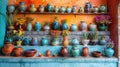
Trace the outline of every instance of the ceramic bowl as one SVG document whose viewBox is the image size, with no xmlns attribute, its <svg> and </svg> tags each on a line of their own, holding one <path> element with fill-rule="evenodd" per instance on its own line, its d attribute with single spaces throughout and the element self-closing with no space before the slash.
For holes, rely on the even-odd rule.
<svg viewBox="0 0 120 67">
<path fill-rule="evenodd" d="M 92 51 L 92 56 L 95 57 L 99 57 L 103 54 L 99 51 L 94 51 L 93 53 Z"/>
<path fill-rule="evenodd" d="M 37 52 L 37 50 L 33 49 L 29 49 L 24 51 L 24 55 L 27 57 L 33 57 Z"/>
</svg>

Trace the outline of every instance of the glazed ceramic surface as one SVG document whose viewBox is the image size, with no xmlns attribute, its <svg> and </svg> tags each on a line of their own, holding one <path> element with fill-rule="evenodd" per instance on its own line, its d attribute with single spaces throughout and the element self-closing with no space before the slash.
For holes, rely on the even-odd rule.
<svg viewBox="0 0 120 67">
<path fill-rule="evenodd" d="M 80 23 L 80 27 L 81 31 L 86 31 L 87 29 L 87 25 L 85 21 L 81 21 Z"/>
<path fill-rule="evenodd" d="M 87 57 L 89 56 L 89 48 L 87 47 L 83 47 L 82 50 L 82 56 Z"/>
<path fill-rule="evenodd" d="M 60 27 L 59 23 L 57 21 L 53 21 L 52 26 L 53 31 L 54 30 L 58 30 Z"/>
<path fill-rule="evenodd" d="M 92 13 L 98 13 L 99 12 L 99 8 L 96 6 L 94 6 L 92 11 L 94 12 Z"/>
<path fill-rule="evenodd" d="M 21 44 L 26 45 L 30 45 L 30 38 L 24 38 L 23 43 Z"/>
<path fill-rule="evenodd" d="M 41 45 L 45 46 L 49 44 L 48 39 L 49 38 L 44 37 L 42 38 L 41 39 Z"/>
<path fill-rule="evenodd" d="M 54 12 L 57 13 L 59 12 L 59 9 L 56 5 L 54 8 Z"/>
<path fill-rule="evenodd" d="M 77 6 L 75 4 L 72 8 L 72 12 L 75 13 L 77 12 Z"/>
<path fill-rule="evenodd" d="M 8 5 L 7 7 L 7 11 L 10 13 L 14 12 L 15 8 L 14 5 Z"/>
<path fill-rule="evenodd" d="M 68 25 L 66 23 L 62 23 L 62 30 L 67 30 L 68 29 Z"/>
<path fill-rule="evenodd" d="M 43 5 L 39 5 L 39 9 L 38 7 L 39 12 L 43 13 L 45 9 Z"/>
<path fill-rule="evenodd" d="M 96 31 L 96 25 L 92 23 L 89 25 L 89 30 L 92 31 Z"/>
<path fill-rule="evenodd" d="M 60 12 L 62 13 L 66 12 L 64 11 L 66 10 L 64 6 L 61 6 L 60 8 Z"/>
<path fill-rule="evenodd" d="M 26 6 L 24 2 L 20 2 L 19 4 L 19 8 L 18 6 L 20 12 L 25 12 L 26 8 Z"/>
<path fill-rule="evenodd" d="M 40 22 L 36 22 L 34 27 L 35 29 L 35 31 L 40 31 L 41 27 L 41 26 Z"/>
<path fill-rule="evenodd" d="M 53 46 L 55 46 L 59 45 L 59 38 L 53 38 L 51 42 L 52 47 Z"/>
<path fill-rule="evenodd" d="M 98 24 L 98 30 L 101 31 L 105 31 L 107 27 L 106 26 L 105 24 Z"/>
<path fill-rule="evenodd" d="M 105 5 L 101 5 L 99 9 L 101 13 L 103 13 L 107 12 L 107 7 Z"/>
<path fill-rule="evenodd" d="M 105 51 L 105 55 L 108 57 L 112 57 L 114 53 L 114 50 L 111 48 L 106 48 Z"/>
<path fill-rule="evenodd" d="M 62 47 L 60 51 L 60 55 L 63 57 L 67 57 L 68 55 L 68 51 L 67 47 Z"/>
<path fill-rule="evenodd" d="M 71 7 L 67 7 L 66 10 L 67 13 L 71 13 L 72 12 L 72 8 Z"/>
<path fill-rule="evenodd" d="M 31 4 L 29 8 L 29 11 L 32 12 L 32 13 L 37 11 L 37 10 L 34 5 L 35 4 Z"/>
<path fill-rule="evenodd" d="M 79 11 L 80 13 L 84 13 L 85 11 L 83 7 L 80 7 Z"/>
<path fill-rule="evenodd" d="M 27 31 L 31 31 L 32 29 L 32 25 L 29 21 L 27 24 Z"/>
<path fill-rule="evenodd" d="M 75 47 L 74 45 L 71 50 L 72 57 L 78 57 L 80 55 L 80 51 L 77 46 Z"/>
<path fill-rule="evenodd" d="M 48 12 L 52 12 L 53 6 L 52 5 L 48 3 L 46 7 L 46 11 Z"/>
<path fill-rule="evenodd" d="M 85 5 L 85 11 L 89 13 L 90 11 L 91 13 L 92 4 L 89 2 L 88 1 Z"/>
<path fill-rule="evenodd" d="M 107 43 L 105 39 L 101 39 L 103 40 L 99 40 L 99 44 L 102 45 L 106 45 Z"/>
<path fill-rule="evenodd" d="M 31 43 L 32 41 L 32 46 L 37 46 L 38 44 L 38 39 L 35 37 L 33 37 Z"/>
<path fill-rule="evenodd" d="M 70 31 L 77 31 L 77 27 L 76 24 L 72 24 L 70 28 Z"/>
<path fill-rule="evenodd" d="M 71 43 L 72 43 L 73 46 L 75 46 L 79 45 L 79 43 L 78 39 L 74 38 L 73 38 Z"/>
</svg>

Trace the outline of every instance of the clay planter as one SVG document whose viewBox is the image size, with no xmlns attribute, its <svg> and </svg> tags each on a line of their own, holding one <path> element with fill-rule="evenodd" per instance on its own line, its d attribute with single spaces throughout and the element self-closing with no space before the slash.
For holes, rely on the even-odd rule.
<svg viewBox="0 0 120 67">
<path fill-rule="evenodd" d="M 82 56 L 86 57 L 89 56 L 89 49 L 87 47 L 83 47 L 82 50 Z"/>
<path fill-rule="evenodd" d="M 13 55 L 17 57 L 22 56 L 23 49 L 20 47 L 16 47 L 18 48 L 14 48 L 13 51 Z"/>
<path fill-rule="evenodd" d="M 46 57 L 51 57 L 51 52 L 52 51 L 48 50 L 46 52 Z"/>
<path fill-rule="evenodd" d="M 37 52 L 37 50 L 33 49 L 29 49 L 24 51 L 24 55 L 27 57 L 33 57 Z"/>
<path fill-rule="evenodd" d="M 92 51 L 92 56 L 95 57 L 99 57 L 103 54 L 102 53 L 98 51 L 94 51 L 93 53 Z"/>
<path fill-rule="evenodd" d="M 64 47 L 65 45 L 65 47 L 68 46 L 69 43 L 68 38 L 69 37 L 65 36 L 64 35 L 62 43 Z"/>
<path fill-rule="evenodd" d="M 14 46 L 11 42 L 6 42 L 2 48 L 2 53 L 5 55 L 10 55 L 12 53 Z"/>
<path fill-rule="evenodd" d="M 62 47 L 60 51 L 60 55 L 63 57 L 67 57 L 68 56 L 68 52 L 67 47 Z"/>
</svg>

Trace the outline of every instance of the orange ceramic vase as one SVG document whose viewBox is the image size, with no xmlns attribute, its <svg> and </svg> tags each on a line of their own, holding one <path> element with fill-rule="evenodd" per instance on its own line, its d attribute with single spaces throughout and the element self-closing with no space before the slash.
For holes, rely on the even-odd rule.
<svg viewBox="0 0 120 67">
<path fill-rule="evenodd" d="M 16 47 L 18 48 L 14 48 L 13 51 L 13 55 L 17 57 L 22 56 L 23 50 L 21 47 Z"/>
<path fill-rule="evenodd" d="M 11 42 L 6 42 L 2 48 L 2 53 L 5 55 L 10 55 L 12 53 L 14 46 Z"/>
<path fill-rule="evenodd" d="M 63 46 L 68 46 L 69 43 L 68 38 L 69 37 L 65 36 L 64 35 L 63 40 L 62 42 Z"/>
<path fill-rule="evenodd" d="M 88 47 L 83 47 L 82 52 L 82 56 L 87 57 L 89 56 L 89 51 Z"/>
</svg>

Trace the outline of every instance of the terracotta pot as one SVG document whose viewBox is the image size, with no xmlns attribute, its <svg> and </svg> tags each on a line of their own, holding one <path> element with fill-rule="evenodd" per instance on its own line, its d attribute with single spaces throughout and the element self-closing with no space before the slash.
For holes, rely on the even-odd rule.
<svg viewBox="0 0 120 67">
<path fill-rule="evenodd" d="M 103 54 L 99 51 L 94 51 L 93 53 L 92 51 L 92 56 L 95 57 L 99 57 Z"/>
<path fill-rule="evenodd" d="M 87 47 L 83 47 L 82 52 L 82 56 L 86 57 L 89 56 L 89 49 Z"/>
<path fill-rule="evenodd" d="M 49 57 L 51 57 L 51 51 L 49 50 L 46 51 L 46 56 Z"/>
<path fill-rule="evenodd" d="M 5 55 L 10 55 L 11 54 L 14 47 L 14 45 L 12 43 L 8 42 L 6 42 L 2 48 L 2 53 Z"/>
<path fill-rule="evenodd" d="M 14 30 L 14 26 L 12 25 L 8 25 L 7 28 L 9 31 L 12 30 Z"/>
<path fill-rule="evenodd" d="M 68 46 L 69 43 L 68 38 L 69 37 L 65 36 L 64 35 L 62 43 L 64 47 L 65 45 L 65 47 Z"/>
<path fill-rule="evenodd" d="M 24 55 L 27 57 L 33 57 L 37 52 L 37 50 L 33 49 L 29 49 L 24 51 Z"/>
<path fill-rule="evenodd" d="M 18 48 L 14 48 L 13 51 L 13 55 L 17 57 L 22 56 L 23 49 L 20 47 L 16 47 Z"/>
<path fill-rule="evenodd" d="M 68 52 L 67 47 L 62 47 L 60 53 L 61 56 L 63 57 L 67 57 L 68 56 Z"/>
</svg>

